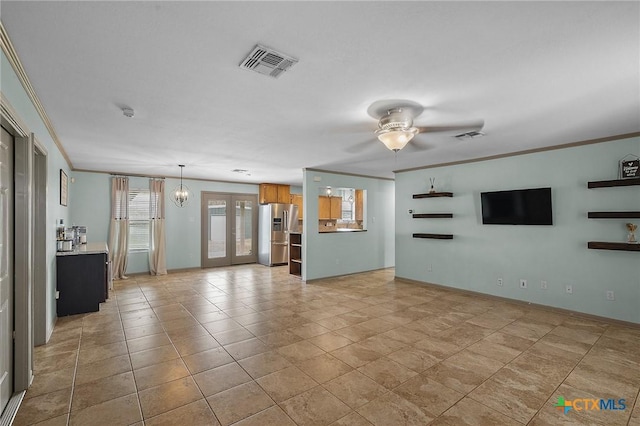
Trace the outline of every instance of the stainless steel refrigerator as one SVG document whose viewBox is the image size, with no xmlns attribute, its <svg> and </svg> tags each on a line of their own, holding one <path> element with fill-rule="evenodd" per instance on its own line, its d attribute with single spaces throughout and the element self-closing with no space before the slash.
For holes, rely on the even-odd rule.
<svg viewBox="0 0 640 426">
<path fill-rule="evenodd" d="M 270 266 L 288 263 L 288 254 L 289 232 L 298 232 L 298 206 L 291 204 L 275 204 L 260 205 L 259 213 L 258 259 L 260 264 Z"/>
</svg>

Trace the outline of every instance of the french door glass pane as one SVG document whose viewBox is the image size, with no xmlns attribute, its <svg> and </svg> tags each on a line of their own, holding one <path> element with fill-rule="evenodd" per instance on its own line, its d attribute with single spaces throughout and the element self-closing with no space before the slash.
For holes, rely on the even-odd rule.
<svg viewBox="0 0 640 426">
<path fill-rule="evenodd" d="M 252 215 L 254 214 L 252 202 L 247 200 L 237 200 L 235 204 L 235 222 L 236 226 L 235 233 L 236 256 L 247 256 L 252 254 L 252 234 L 253 236 L 252 227 Z"/>
<path fill-rule="evenodd" d="M 226 232 L 227 223 L 226 208 L 226 200 L 209 200 L 208 205 L 208 258 L 210 259 L 226 257 L 226 249 L 227 245 Z"/>
</svg>

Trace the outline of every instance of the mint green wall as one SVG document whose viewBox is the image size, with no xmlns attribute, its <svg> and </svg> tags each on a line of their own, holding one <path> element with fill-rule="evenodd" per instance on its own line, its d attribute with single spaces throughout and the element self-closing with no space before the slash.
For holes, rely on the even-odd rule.
<svg viewBox="0 0 640 426">
<path fill-rule="evenodd" d="M 201 191 L 228 193 L 258 194 L 259 185 L 200 181 L 185 179 L 184 183 L 190 188 L 194 196 L 185 208 L 179 208 L 170 201 L 169 195 L 179 183 L 179 179 L 168 178 L 166 182 L 166 217 L 167 269 L 200 268 L 200 237 L 201 233 L 200 200 Z M 73 207 L 71 219 L 74 224 L 88 226 L 88 241 L 108 241 L 110 206 L 110 175 L 104 173 L 72 172 L 75 182 L 69 185 Z M 148 272 L 148 253 L 131 253 L 128 260 L 127 273 L 139 273 Z M 129 188 L 149 188 L 149 178 L 130 177 Z"/>
<path fill-rule="evenodd" d="M 309 280 L 379 269 L 393 266 L 395 257 L 394 246 L 394 181 L 305 170 L 303 188 L 304 218 L 303 243 L 303 262 L 302 275 L 304 280 Z M 318 233 L 318 189 L 321 186 L 343 187 L 367 190 L 366 197 L 366 232 Z M 319 183 L 313 180 L 319 178 Z"/>
<path fill-rule="evenodd" d="M 47 339 L 51 333 L 55 324 L 56 312 L 55 292 L 56 274 L 55 262 L 56 256 L 55 237 L 56 220 L 62 219 L 69 224 L 69 212 L 71 208 L 71 201 L 67 207 L 59 205 L 59 172 L 61 168 L 69 175 L 69 168 L 64 158 L 54 142 L 6 57 L 3 51 L 0 58 L 0 88 L 1 92 L 18 116 L 17 118 L 27 126 L 29 132 L 33 133 L 40 146 L 46 150 L 47 158 L 47 227 L 46 232 L 47 238 L 45 242 L 46 246 L 47 268 L 46 292 L 47 296 L 46 317 L 46 327 Z"/>
<path fill-rule="evenodd" d="M 587 189 L 587 181 L 617 179 L 617 162 L 628 153 L 640 155 L 640 138 L 621 140 L 474 163 L 399 173 L 396 177 L 396 276 L 401 277 L 633 322 L 640 323 L 640 254 L 636 252 L 589 250 L 586 246 L 588 241 L 624 241 L 626 234 L 625 222 L 640 222 L 636 219 L 587 219 L 587 211 L 611 211 L 640 210 L 640 187 Z M 552 186 L 553 226 L 515 226 L 481 225 L 480 192 Z M 436 190 L 454 192 L 453 198 L 412 199 L 412 194 L 428 192 L 430 177 L 435 177 Z M 413 209 L 416 213 L 453 212 L 454 219 L 411 219 L 407 209 Z M 453 233 L 454 240 L 413 239 L 411 235 L 416 232 Z M 615 292 L 616 301 L 607 301 L 604 294 L 608 289 Z M 519 289 L 520 278 L 528 280 L 528 289 Z M 564 294 L 567 283 L 573 285 L 573 295 Z M 541 289 L 541 280 L 548 281 L 548 290 Z M 497 278 L 504 278 L 504 287 L 497 286 Z"/>
</svg>

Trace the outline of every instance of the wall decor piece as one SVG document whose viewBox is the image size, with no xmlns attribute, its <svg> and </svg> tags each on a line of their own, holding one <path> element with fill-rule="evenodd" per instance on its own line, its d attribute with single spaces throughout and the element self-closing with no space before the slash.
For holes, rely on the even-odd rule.
<svg viewBox="0 0 640 426">
<path fill-rule="evenodd" d="M 622 179 L 636 178 L 640 177 L 640 157 L 636 156 L 632 154 L 628 154 L 620 160 L 619 165 L 619 177 Z"/>
<path fill-rule="evenodd" d="M 639 242 L 636 239 L 635 232 L 637 229 L 637 225 L 632 223 L 628 223 L 627 222 L 626 227 L 629 232 L 627 238 L 627 242 L 635 244 Z"/>
<path fill-rule="evenodd" d="M 60 169 L 60 204 L 64 206 L 67 206 L 68 202 L 68 177 L 66 173 L 65 173 L 63 169 Z"/>
</svg>

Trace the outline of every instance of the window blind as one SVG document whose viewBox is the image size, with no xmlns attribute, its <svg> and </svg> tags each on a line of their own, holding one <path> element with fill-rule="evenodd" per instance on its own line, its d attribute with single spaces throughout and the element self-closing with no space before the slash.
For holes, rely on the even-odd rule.
<svg viewBox="0 0 640 426">
<path fill-rule="evenodd" d="M 129 189 L 129 231 L 128 248 L 130 252 L 135 251 L 145 251 L 149 250 L 150 236 L 150 193 L 149 189 Z"/>
</svg>

